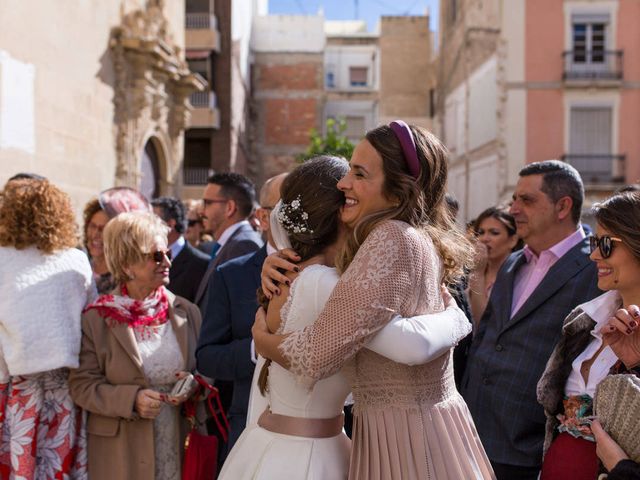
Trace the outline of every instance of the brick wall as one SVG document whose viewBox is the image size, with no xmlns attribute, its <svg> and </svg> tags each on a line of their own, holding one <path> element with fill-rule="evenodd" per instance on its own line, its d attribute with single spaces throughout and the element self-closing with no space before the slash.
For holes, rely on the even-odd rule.
<svg viewBox="0 0 640 480">
<path fill-rule="evenodd" d="M 311 98 L 303 99 L 271 99 L 265 100 L 264 106 L 265 110 L 265 143 L 273 145 L 298 145 L 302 146 L 304 150 L 309 142 L 309 131 L 313 128 L 317 128 L 317 118 L 318 100 Z"/>
<path fill-rule="evenodd" d="M 323 85 L 323 53 L 269 52 L 271 53 L 256 53 L 253 68 L 252 116 L 253 144 L 253 156 L 258 160 L 259 168 L 258 183 L 262 182 L 271 176 L 291 169 L 295 164 L 295 156 L 308 148 L 310 129 L 322 129 L 321 121 L 324 98 Z"/>
<path fill-rule="evenodd" d="M 260 67 L 260 73 L 257 81 L 256 88 L 263 90 L 312 90 L 322 88 L 318 84 L 318 78 L 321 73 L 322 66 L 316 63 L 300 63 L 289 65 L 264 65 Z"/>
</svg>

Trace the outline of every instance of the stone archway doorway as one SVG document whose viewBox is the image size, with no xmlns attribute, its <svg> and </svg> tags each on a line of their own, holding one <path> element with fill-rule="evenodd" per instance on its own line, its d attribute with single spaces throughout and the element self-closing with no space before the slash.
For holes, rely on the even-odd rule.
<svg viewBox="0 0 640 480">
<path fill-rule="evenodd" d="M 140 188 L 141 193 L 148 199 L 153 199 L 159 195 L 160 175 L 159 155 L 152 138 L 147 141 L 147 142 L 143 150 L 140 168 L 141 173 Z"/>
</svg>

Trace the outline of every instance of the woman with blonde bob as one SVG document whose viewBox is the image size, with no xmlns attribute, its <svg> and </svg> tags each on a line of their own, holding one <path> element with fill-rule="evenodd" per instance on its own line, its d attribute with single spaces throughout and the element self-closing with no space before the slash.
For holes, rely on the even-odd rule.
<svg viewBox="0 0 640 480">
<path fill-rule="evenodd" d="M 185 429 L 181 428 L 178 403 L 186 398 L 175 399 L 167 395 L 180 377 L 196 367 L 194 353 L 201 320 L 198 308 L 181 297 L 175 296 L 165 288 L 169 280 L 170 252 L 167 247 L 168 227 L 155 215 L 144 211 L 119 214 L 106 225 L 103 236 L 106 262 L 118 285 L 112 294 L 102 295 L 86 309 L 82 319 L 82 343 L 79 368 L 71 373 L 70 386 L 74 401 L 89 412 L 87 426 L 89 455 L 88 462 L 92 480 L 107 479 L 131 480 L 180 479 L 180 453 Z"/>
<path fill-rule="evenodd" d="M 0 313 L 0 438 L 0 478 L 75 479 L 86 478 L 86 444 L 83 432 L 81 411 L 72 403 L 68 386 L 69 369 L 77 367 L 81 333 L 80 320 L 83 307 L 95 297 L 91 268 L 85 254 L 75 248 L 78 242 L 77 228 L 69 196 L 47 181 L 28 179 L 8 181 L 0 197 Z"/>
</svg>

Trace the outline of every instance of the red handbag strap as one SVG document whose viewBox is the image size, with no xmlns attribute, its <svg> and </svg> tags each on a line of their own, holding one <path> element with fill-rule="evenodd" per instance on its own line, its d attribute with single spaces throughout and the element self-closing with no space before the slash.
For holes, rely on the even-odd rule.
<svg viewBox="0 0 640 480">
<path fill-rule="evenodd" d="M 194 377 L 198 383 L 202 386 L 205 391 L 209 391 L 207 398 L 207 404 L 211 415 L 215 422 L 224 442 L 228 442 L 228 434 L 230 427 L 222 405 L 219 392 L 217 388 L 211 385 L 199 375 L 194 375 Z M 218 410 L 215 409 L 212 402 L 215 398 L 217 404 Z M 219 417 L 223 417 L 221 422 Z M 195 405 L 193 408 L 195 413 Z"/>
</svg>

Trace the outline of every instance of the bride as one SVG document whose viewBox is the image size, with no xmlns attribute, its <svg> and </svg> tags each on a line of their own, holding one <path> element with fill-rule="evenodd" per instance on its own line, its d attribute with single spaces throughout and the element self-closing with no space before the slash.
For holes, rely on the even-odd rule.
<svg viewBox="0 0 640 480">
<path fill-rule="evenodd" d="M 266 389 L 264 398 L 257 391 L 256 380 L 264 363 L 262 358 L 256 369 L 249 408 L 248 425 L 227 458 L 220 475 L 220 479 L 327 478 L 336 479 L 347 478 L 349 469 L 350 441 L 343 431 L 342 409 L 350 388 L 347 378 L 339 372 L 320 380 L 311 388 L 297 382 L 292 374 L 276 363 L 268 364 L 268 380 L 261 379 L 261 387 Z M 293 247 L 302 257 L 300 273 L 289 273 L 281 294 L 270 301 L 267 313 L 267 323 L 271 331 L 281 333 L 293 332 L 312 324 L 322 310 L 339 278 L 334 266 L 334 260 L 343 240 L 343 228 L 338 215 L 344 202 L 343 194 L 336 188 L 337 183 L 348 171 L 348 164 L 340 158 L 323 156 L 309 160 L 292 172 L 281 186 L 282 199 L 271 214 L 272 231 L 278 248 Z M 423 363 L 444 353 L 468 332 L 469 322 L 452 301 L 443 313 L 405 319 L 397 317 L 375 337 L 369 348 L 395 361 L 410 364 Z"/>
</svg>

